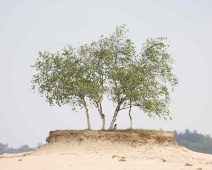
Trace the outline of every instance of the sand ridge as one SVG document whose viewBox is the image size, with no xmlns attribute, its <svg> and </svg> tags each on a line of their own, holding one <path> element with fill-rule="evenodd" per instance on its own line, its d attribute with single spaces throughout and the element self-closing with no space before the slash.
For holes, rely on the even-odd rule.
<svg viewBox="0 0 212 170">
<path fill-rule="evenodd" d="M 43 169 L 41 170 L 50 169 L 59 169 L 63 170 L 70 169 L 75 169 L 79 170 L 84 169 L 92 170 L 103 169 L 103 170 L 114 169 L 130 169 L 166 170 L 185 170 L 189 169 L 196 170 L 212 170 L 212 155 L 199 153 L 191 151 L 183 147 L 177 145 L 175 141 L 173 132 L 147 131 L 140 131 L 135 132 L 131 131 L 110 131 L 112 132 L 104 131 L 75 131 L 65 130 L 63 131 L 59 130 L 50 132 L 50 134 L 47 139 L 47 144 L 33 152 L 18 154 L 8 154 L 0 155 L 0 170 L 23 170 L 28 169 L 32 170 Z"/>
</svg>

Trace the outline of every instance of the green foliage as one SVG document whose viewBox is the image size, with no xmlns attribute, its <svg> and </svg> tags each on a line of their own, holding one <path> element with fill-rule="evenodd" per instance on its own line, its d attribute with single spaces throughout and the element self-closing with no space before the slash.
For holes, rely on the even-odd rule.
<svg viewBox="0 0 212 170">
<path fill-rule="evenodd" d="M 70 46 L 63 48 L 61 55 L 58 51 L 56 54 L 51 54 L 47 52 L 43 53 L 39 52 L 39 56 L 36 62 L 32 67 L 36 67 L 37 73 L 33 77 L 32 84 L 33 82 L 32 89 L 35 90 L 38 86 L 38 91 L 41 95 L 46 97 L 47 102 L 51 105 L 55 105 L 56 104 L 60 106 L 66 104 L 70 104 L 75 111 L 76 106 L 84 107 L 86 111 L 88 127 L 90 130 L 90 122 L 89 118 L 87 105 L 86 98 L 92 99 L 100 93 L 100 89 L 98 85 L 95 80 L 96 80 L 95 72 L 93 71 L 93 67 L 89 64 L 90 60 L 90 48 L 88 45 L 80 46 L 77 50 Z"/>
<path fill-rule="evenodd" d="M 108 95 L 112 101 L 116 106 L 116 108 L 112 122 L 110 128 L 112 128 L 117 116 L 119 111 L 133 106 L 137 106 L 141 109 L 151 117 L 156 115 L 165 119 L 169 115 L 169 111 L 168 107 L 170 102 L 170 88 L 173 92 L 175 86 L 179 83 L 176 77 L 172 72 L 172 68 L 173 60 L 170 55 L 167 51 L 168 46 L 166 43 L 166 38 L 162 37 L 154 39 L 148 39 L 143 45 L 141 53 L 137 55 L 134 44 L 126 35 L 127 31 L 124 26 L 117 27 L 115 32 L 107 38 L 103 38 L 106 45 L 105 49 L 107 49 L 109 53 L 108 57 L 105 58 L 106 68 L 106 75 L 108 79 Z"/>
<path fill-rule="evenodd" d="M 167 51 L 168 46 L 165 41 L 167 38 L 161 37 L 154 39 L 148 39 L 143 45 L 142 51 L 140 55 L 137 59 L 137 62 L 142 73 L 142 78 L 140 86 L 140 92 L 141 100 L 138 100 L 138 103 L 135 103 L 145 112 L 151 117 L 153 113 L 154 114 L 165 119 L 169 115 L 169 111 L 168 107 L 170 102 L 170 92 L 169 87 L 173 91 L 175 86 L 179 83 L 176 77 L 172 72 L 172 68 L 173 60 L 170 55 Z"/>
<path fill-rule="evenodd" d="M 174 87 L 179 83 L 176 77 L 172 72 L 172 66 L 173 60 L 167 50 L 166 38 L 161 37 L 154 39 L 149 39 L 143 44 L 141 53 L 137 53 L 135 45 L 126 35 L 128 31 L 124 25 L 116 27 L 116 31 L 107 37 L 101 36 L 98 41 L 83 45 L 76 49 L 71 46 L 64 47 L 61 52 L 53 54 L 46 52 L 39 52 L 39 56 L 36 62 L 33 66 L 37 71 L 32 80 L 32 89 L 37 89 L 40 94 L 46 98 L 50 105 L 57 105 L 61 106 L 69 103 L 74 111 L 77 106 L 84 107 L 87 115 L 88 129 L 90 129 L 90 123 L 87 105 L 95 106 L 98 110 L 104 125 L 105 119 L 102 109 L 102 102 L 105 95 L 113 102 L 116 107 L 110 128 L 112 127 L 120 110 L 130 108 L 129 115 L 131 111 L 131 107 L 135 106 L 141 109 L 151 117 L 156 115 L 165 119 L 169 115 L 170 89 L 174 90 Z"/>
<path fill-rule="evenodd" d="M 32 82 L 33 84 L 32 89 L 35 89 L 37 84 L 39 93 L 43 96 L 45 96 L 50 105 L 54 105 L 56 104 L 60 106 L 68 103 L 75 107 L 77 105 L 82 107 L 82 101 L 81 99 L 86 97 L 89 92 L 93 90 L 94 87 L 92 79 L 92 75 L 89 69 L 86 65 L 88 59 L 83 56 L 85 49 L 86 51 L 86 46 L 82 46 L 77 50 L 70 46 L 63 48 L 61 55 L 58 51 L 56 54 L 51 54 L 47 52 L 43 53 L 39 52 L 39 56 L 36 62 L 32 67 L 35 67 L 38 72 L 33 78 Z"/>
<path fill-rule="evenodd" d="M 212 154 L 212 139 L 209 135 L 205 135 L 197 133 L 197 131 L 190 132 L 187 128 L 184 133 L 177 133 L 175 130 L 175 138 L 178 144 L 183 146 L 189 149 L 194 151 L 199 152 L 205 153 Z"/>
</svg>

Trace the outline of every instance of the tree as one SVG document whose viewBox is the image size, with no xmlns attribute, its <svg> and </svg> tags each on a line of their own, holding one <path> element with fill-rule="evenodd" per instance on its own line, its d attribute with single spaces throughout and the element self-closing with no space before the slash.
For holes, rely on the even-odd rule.
<svg viewBox="0 0 212 170">
<path fill-rule="evenodd" d="M 6 153 L 8 149 L 8 144 L 6 144 L 0 143 L 0 154 Z"/>
<path fill-rule="evenodd" d="M 168 107 L 170 102 L 170 98 L 168 86 L 170 86 L 174 91 L 174 87 L 179 83 L 176 77 L 172 72 L 171 64 L 173 63 L 173 60 L 168 53 L 167 50 L 168 45 L 163 42 L 166 38 L 161 37 L 154 39 L 149 39 L 143 44 L 143 48 L 141 54 L 137 55 L 135 49 L 133 42 L 128 38 L 126 36 L 127 31 L 124 25 L 116 28 L 116 32 L 111 35 L 107 40 L 108 41 L 107 45 L 108 45 L 107 49 L 110 51 L 109 64 L 107 65 L 108 69 L 109 89 L 109 95 L 111 96 L 111 100 L 116 104 L 116 108 L 110 126 L 112 129 L 119 111 L 124 109 L 129 108 L 129 115 L 132 129 L 132 123 L 131 110 L 132 106 L 137 106 L 150 116 L 156 115 L 165 119 L 169 115 L 169 111 Z"/>
<path fill-rule="evenodd" d="M 88 110 L 87 98 L 93 90 L 95 92 L 95 85 L 92 80 L 92 73 L 90 69 L 89 65 L 87 65 L 88 57 L 85 53 L 88 49 L 87 45 L 83 45 L 77 50 L 70 46 L 65 47 L 62 51 L 62 55 L 58 52 L 55 54 L 51 54 L 47 52 L 43 53 L 39 52 L 39 56 L 36 62 L 32 67 L 36 67 L 37 73 L 33 77 L 32 84 L 33 82 L 32 89 L 36 89 L 38 86 L 38 91 L 41 95 L 46 97 L 47 102 L 51 105 L 55 105 L 56 104 L 60 106 L 66 104 L 70 104 L 75 111 L 76 106 L 84 107 L 86 113 L 87 121 L 87 125 L 88 129 L 91 129 L 90 120 Z"/>
<path fill-rule="evenodd" d="M 121 107 L 125 100 L 125 94 L 123 93 L 125 82 L 125 80 L 124 75 L 127 74 L 132 58 L 135 53 L 135 48 L 131 40 L 125 37 L 125 33 L 128 31 L 126 30 L 124 24 L 123 26 L 117 27 L 115 32 L 107 38 L 103 37 L 105 44 L 104 48 L 106 49 L 108 53 L 107 57 L 104 58 L 105 62 L 106 72 L 106 76 L 108 80 L 108 84 L 107 89 L 108 95 L 112 101 L 116 106 L 110 127 L 111 128 L 112 128 L 118 114 L 121 109 Z"/>
<path fill-rule="evenodd" d="M 22 146 L 17 149 L 17 153 L 26 152 L 30 151 L 34 151 L 36 149 L 32 148 L 31 149 L 28 145 L 24 145 Z"/>
<path fill-rule="evenodd" d="M 92 78 L 94 85 L 95 83 L 95 91 L 94 89 L 91 93 L 90 91 L 89 99 L 93 102 L 92 103 L 98 110 L 98 112 L 102 120 L 102 130 L 105 130 L 105 115 L 103 112 L 102 103 L 104 96 L 106 93 L 108 88 L 107 83 L 108 78 L 107 77 L 107 66 L 106 68 L 107 63 L 107 59 L 110 54 L 106 48 L 107 41 L 104 40 L 104 37 L 97 42 L 93 42 L 90 46 L 90 51 L 89 49 L 90 55 L 90 57 L 88 63 L 87 63 L 90 67 L 92 71 L 93 75 L 92 74 L 93 80 Z"/>
<path fill-rule="evenodd" d="M 101 39 L 97 42 L 93 42 L 89 45 L 86 45 L 86 50 L 83 50 L 83 56 L 88 56 L 87 60 L 86 58 L 86 64 L 88 68 L 89 66 L 90 72 L 90 77 L 92 77 L 92 86 L 93 84 L 92 90 L 89 91 L 88 96 L 89 100 L 91 101 L 91 105 L 95 106 L 98 110 L 98 112 L 102 120 L 102 130 L 106 129 L 105 128 L 105 115 L 103 112 L 102 104 L 103 98 L 105 94 L 107 89 L 106 84 L 107 80 L 105 66 L 105 59 L 108 55 L 108 51 L 103 47 L 105 47 L 105 43 L 103 39 L 101 41 Z"/>
<path fill-rule="evenodd" d="M 175 137 L 176 141 L 178 144 L 188 148 L 194 151 L 205 153 L 212 154 L 212 139 L 209 135 L 205 135 L 201 134 L 196 131 L 191 132 L 189 129 L 186 129 L 184 133 L 177 133 L 175 130 Z"/>
<path fill-rule="evenodd" d="M 140 104 L 141 102 L 141 109 L 145 112 L 151 117 L 154 114 L 165 119 L 169 115 L 169 111 L 168 107 L 170 102 L 170 91 L 173 91 L 175 86 L 179 83 L 175 75 L 173 74 L 172 69 L 173 60 L 170 55 L 167 51 L 168 46 L 165 42 L 166 38 L 161 37 L 154 39 L 148 39 L 143 45 L 142 52 L 139 57 L 137 61 L 141 69 L 144 74 L 144 79 L 142 85 L 145 90 L 141 97 Z"/>
<path fill-rule="evenodd" d="M 142 81 L 144 80 L 144 76 L 142 72 L 140 71 L 141 69 L 137 66 L 140 66 L 135 64 L 137 63 L 132 63 L 130 66 L 130 67 L 126 74 L 123 74 L 125 82 L 124 80 L 123 85 L 123 93 L 125 94 L 125 98 L 123 103 L 123 107 L 119 110 L 121 110 L 129 108 L 129 112 L 130 124 L 130 129 L 132 129 L 132 115 L 131 117 L 132 107 L 135 106 L 139 107 L 141 106 L 140 101 L 140 96 L 142 95 L 142 91 L 145 89 L 141 87 Z"/>
</svg>

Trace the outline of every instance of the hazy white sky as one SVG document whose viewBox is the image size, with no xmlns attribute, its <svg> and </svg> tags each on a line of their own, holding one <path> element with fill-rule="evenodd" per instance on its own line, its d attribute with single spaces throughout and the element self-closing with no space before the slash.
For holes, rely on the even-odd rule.
<svg viewBox="0 0 212 170">
<path fill-rule="evenodd" d="M 139 50 L 142 44 L 148 37 L 166 36 L 170 41 L 170 52 L 175 60 L 174 69 L 175 74 L 178 76 L 180 83 L 172 95 L 172 101 L 170 106 L 172 121 L 164 121 L 157 118 L 151 119 L 141 111 L 133 109 L 133 123 L 135 128 L 153 129 L 176 130 L 181 131 L 187 128 L 206 134 L 212 135 L 212 78 L 212 56 L 211 52 L 212 46 L 212 1 L 208 0 L 104 0 L 48 0 L 44 1 L 40 0 L 0 0 L 0 104 L 0 142 L 7 143 L 11 146 L 17 147 L 24 144 L 28 144 L 35 147 L 39 141 L 45 143 L 45 139 L 48 135 L 49 131 L 59 129 L 82 129 L 86 128 L 86 118 L 83 110 L 76 113 L 71 110 L 70 106 L 56 107 L 50 107 L 48 103 L 36 93 L 30 92 L 32 75 L 34 74 L 34 70 L 29 66 L 35 63 L 39 51 L 57 52 L 65 44 L 70 43 L 75 46 L 97 40 L 100 35 L 107 35 L 114 31 L 116 26 L 125 24 L 130 31 L 129 36 L 136 44 Z M 92 129 L 101 129 L 101 120 L 95 109 L 90 110 Z M 103 108 L 106 114 L 107 126 L 108 128 L 115 108 L 109 102 L 105 101 Z M 126 112 L 120 112 L 117 122 L 119 128 L 129 128 L 129 119 Z"/>
</svg>

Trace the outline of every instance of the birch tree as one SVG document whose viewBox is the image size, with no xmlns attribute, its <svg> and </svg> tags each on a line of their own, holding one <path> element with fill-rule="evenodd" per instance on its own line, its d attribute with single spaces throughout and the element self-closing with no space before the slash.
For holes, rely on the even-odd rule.
<svg viewBox="0 0 212 170">
<path fill-rule="evenodd" d="M 88 96 L 91 91 L 95 91 L 95 85 L 92 80 L 92 74 L 91 70 L 87 64 L 87 57 L 83 55 L 85 54 L 84 51 L 87 50 L 85 46 L 81 47 L 77 50 L 70 46 L 64 48 L 61 54 L 58 52 L 54 54 L 50 54 L 49 52 L 39 52 L 39 56 L 37 60 L 33 66 L 37 72 L 33 77 L 32 84 L 32 89 L 38 89 L 39 94 L 45 97 L 47 102 L 52 106 L 56 105 L 61 106 L 65 104 L 71 104 L 73 111 L 78 106 L 85 109 L 86 116 L 87 120 L 87 126 L 89 130 L 91 127 L 87 99 L 88 101 Z"/>
<path fill-rule="evenodd" d="M 104 47 L 109 51 L 109 57 L 106 58 L 106 67 L 107 72 L 106 72 L 108 80 L 108 95 L 114 104 L 115 105 L 115 109 L 113 117 L 109 128 L 113 128 L 113 124 L 115 123 L 117 115 L 122 108 L 121 107 L 125 101 L 125 97 L 126 97 L 125 93 L 123 92 L 125 89 L 124 85 L 126 84 L 124 75 L 128 72 L 130 68 L 129 66 L 132 62 L 132 58 L 134 57 L 135 53 L 135 47 L 132 41 L 126 37 L 126 34 L 128 30 L 126 30 L 124 24 L 123 26 L 117 27 L 115 32 L 107 38 L 105 38 L 106 44 L 108 46 Z"/>
<path fill-rule="evenodd" d="M 142 110 L 149 115 L 149 117 L 156 115 L 165 119 L 169 116 L 170 90 L 174 91 L 174 88 L 178 83 L 177 77 L 173 74 L 172 69 L 173 60 L 170 55 L 167 51 L 168 45 L 164 42 L 166 38 L 161 37 L 154 39 L 149 39 L 143 44 L 142 48 L 142 52 L 139 54 L 136 53 L 134 45 L 130 39 L 126 37 L 127 29 L 126 31 L 125 26 L 121 26 L 116 28 L 116 32 L 109 37 L 108 40 L 109 49 L 111 54 L 110 61 L 108 77 L 109 81 L 109 94 L 111 97 L 111 99 L 116 106 L 115 110 L 110 126 L 112 129 L 116 119 L 117 115 L 121 110 L 129 108 L 130 126 L 132 129 L 132 123 L 131 108 L 135 106 Z"/>
<path fill-rule="evenodd" d="M 105 46 L 105 41 L 100 39 L 98 42 L 93 42 L 88 46 L 87 46 L 86 50 L 82 51 L 84 52 L 83 56 L 88 56 L 86 64 L 90 69 L 91 70 L 92 80 L 94 86 L 92 89 L 92 91 L 89 91 L 88 96 L 89 100 L 91 101 L 91 105 L 95 106 L 97 109 L 99 114 L 102 121 L 102 130 L 105 130 L 105 115 L 103 112 L 103 107 L 102 102 L 107 90 L 107 79 L 105 67 L 105 57 L 106 59 L 108 55 L 108 51 L 104 48 Z"/>
</svg>

